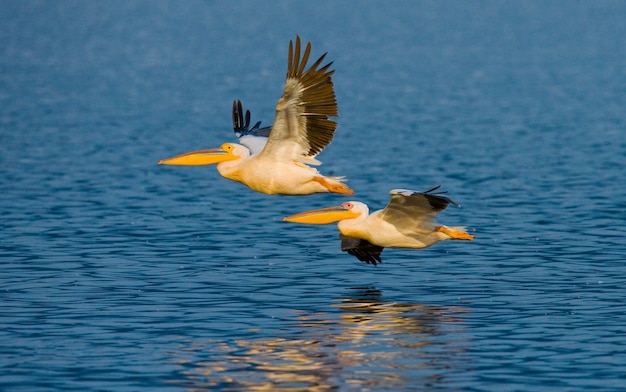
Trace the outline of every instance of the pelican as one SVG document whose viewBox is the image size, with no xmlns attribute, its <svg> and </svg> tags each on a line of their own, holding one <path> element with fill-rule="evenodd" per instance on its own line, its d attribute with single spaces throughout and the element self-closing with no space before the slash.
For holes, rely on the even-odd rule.
<svg viewBox="0 0 626 392">
<path fill-rule="evenodd" d="M 460 207 L 457 203 L 444 196 L 444 192 L 436 192 L 440 185 L 425 192 L 419 192 L 402 189 L 394 189 L 389 192 L 391 199 L 385 208 L 369 214 L 369 209 L 366 204 L 355 201 L 345 202 L 338 206 L 312 210 L 283 218 L 284 221 L 311 224 L 326 224 L 339 221 L 338 228 L 340 235 L 342 251 L 345 251 L 366 263 L 375 265 L 383 261 L 380 256 L 385 247 L 396 248 L 424 248 L 444 240 L 473 240 L 474 236 L 467 233 L 464 227 L 451 227 L 435 224 L 437 213 L 443 210 L 450 204 Z"/>
<path fill-rule="evenodd" d="M 315 63 L 305 70 L 311 49 L 311 42 L 308 43 L 301 58 L 301 40 L 297 35 L 294 49 L 293 40 L 289 45 L 287 73 L 283 96 L 278 100 L 274 122 L 266 142 L 259 152 L 241 136 L 242 144 L 226 143 L 217 148 L 192 152 L 159 161 L 158 164 L 181 165 L 205 165 L 217 163 L 217 171 L 224 177 L 244 184 L 256 191 L 267 194 L 304 195 L 325 192 L 351 195 L 355 192 L 343 183 L 343 177 L 324 176 L 311 166 L 322 164 L 315 157 L 332 141 L 336 127 L 336 122 L 328 118 L 337 116 L 337 104 L 333 87 L 332 76 L 335 70 L 329 70 L 332 62 L 320 67 L 327 53 L 323 54 Z M 250 125 L 244 121 L 238 106 L 233 114 L 234 125 L 242 130 Z"/>
</svg>

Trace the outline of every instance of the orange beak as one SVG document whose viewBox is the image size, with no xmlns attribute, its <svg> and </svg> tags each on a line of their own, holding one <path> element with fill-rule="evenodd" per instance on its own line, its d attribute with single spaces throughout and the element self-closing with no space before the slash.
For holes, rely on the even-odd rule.
<svg viewBox="0 0 626 392">
<path fill-rule="evenodd" d="M 356 213 L 341 206 L 334 206 L 325 208 L 308 211 L 283 218 L 283 221 L 308 224 L 326 224 L 336 222 L 342 220 L 355 218 L 361 215 L 360 213 Z"/>
<path fill-rule="evenodd" d="M 227 151 L 220 147 L 218 148 L 208 149 L 190 152 L 158 161 L 158 164 L 173 165 L 180 165 L 193 166 L 208 165 L 236 159 L 240 157 L 233 155 L 231 151 Z"/>
</svg>

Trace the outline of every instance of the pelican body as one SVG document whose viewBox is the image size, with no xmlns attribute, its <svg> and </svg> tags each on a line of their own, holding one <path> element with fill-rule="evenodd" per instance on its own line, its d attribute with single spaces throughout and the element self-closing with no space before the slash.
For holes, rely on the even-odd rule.
<svg viewBox="0 0 626 392">
<path fill-rule="evenodd" d="M 242 144 L 226 143 L 218 148 L 196 151 L 159 161 L 159 164 L 178 165 L 200 165 L 217 164 L 217 171 L 225 178 L 243 183 L 255 191 L 267 194 L 306 195 L 314 193 L 329 192 L 352 195 L 353 191 L 344 184 L 342 177 L 323 176 L 318 170 L 310 166 L 322 164 L 315 157 L 332 141 L 337 123 L 329 118 L 337 116 L 337 106 L 332 79 L 333 70 L 329 70 L 332 62 L 320 67 L 326 55 L 322 55 L 315 63 L 305 70 L 311 52 L 311 43 L 307 45 L 301 58 L 301 39 L 297 35 L 295 45 L 290 40 L 286 81 L 283 95 L 277 103 L 274 123 L 266 140 L 259 123 L 249 129 L 249 111 L 244 122 L 240 101 L 233 105 L 233 124 Z"/>
<path fill-rule="evenodd" d="M 380 256 L 384 247 L 397 248 L 424 248 L 445 240 L 471 240 L 475 238 L 466 232 L 464 227 L 449 227 L 437 224 L 435 220 L 437 213 L 443 210 L 450 204 L 460 207 L 457 203 L 442 195 L 445 192 L 435 192 L 439 186 L 424 192 L 396 189 L 390 191 L 391 200 L 384 209 L 369 213 L 368 205 L 355 201 L 345 202 L 338 206 L 325 208 L 304 212 L 284 218 L 283 221 L 311 224 L 325 224 L 337 222 L 343 251 L 355 256 L 361 261 L 375 265 L 383 261 Z"/>
</svg>

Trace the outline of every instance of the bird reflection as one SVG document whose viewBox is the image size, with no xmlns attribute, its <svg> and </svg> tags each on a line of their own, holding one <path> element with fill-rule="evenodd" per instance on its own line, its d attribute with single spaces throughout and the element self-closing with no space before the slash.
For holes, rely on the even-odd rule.
<svg viewBox="0 0 626 392">
<path fill-rule="evenodd" d="M 341 318 L 350 340 L 355 341 L 362 337 L 374 335 L 391 336 L 406 334 L 420 334 L 435 335 L 444 312 L 441 308 L 429 307 L 425 305 L 389 302 L 384 302 L 380 291 L 372 288 L 357 288 L 354 296 L 346 298 L 336 305 L 342 312 Z M 446 320 L 452 323 L 453 320 Z"/>
<path fill-rule="evenodd" d="M 332 305 L 340 312 L 297 312 L 297 322 L 292 329 L 296 332 L 294 337 L 265 337 L 217 343 L 213 342 L 197 343 L 186 346 L 178 353 L 180 365 L 184 367 L 184 380 L 171 381 L 192 391 L 216 388 L 223 390 L 273 391 L 292 391 L 296 390 L 319 391 L 337 390 L 343 386 L 357 389 L 380 388 L 391 390 L 430 386 L 444 381 L 447 369 L 453 368 L 466 344 L 460 337 L 462 316 L 466 311 L 459 307 L 446 307 L 385 301 L 380 291 L 374 288 L 365 287 L 352 289 Z"/>
</svg>

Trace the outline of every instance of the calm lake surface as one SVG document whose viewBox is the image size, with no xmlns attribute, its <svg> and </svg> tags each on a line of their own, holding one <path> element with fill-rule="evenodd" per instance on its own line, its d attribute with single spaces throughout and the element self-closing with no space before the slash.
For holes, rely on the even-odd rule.
<svg viewBox="0 0 626 392">
<path fill-rule="evenodd" d="M 432 390 L 477 391 L 618 391 L 626 388 L 626 4 L 620 1 L 350 2 L 318 2 L 0 1 L 0 391 L 97 391 L 304 390 L 377 391 Z M 296 34 L 313 43 L 313 58 L 327 51 L 336 71 L 334 78 L 340 113 L 335 141 L 320 155 L 322 173 L 346 176 L 356 196 L 322 195 L 295 197 L 261 195 L 219 176 L 214 167 L 165 167 L 155 162 L 175 154 L 235 141 L 230 120 L 232 99 L 241 99 L 256 121 L 269 125 L 284 82 L 288 43 Z M 283 216 L 352 199 L 382 209 L 392 188 L 426 190 L 440 183 L 461 206 L 442 212 L 440 223 L 465 226 L 477 238 L 472 242 L 445 242 L 423 250 L 385 249 L 381 266 L 369 266 L 340 251 L 336 225 L 310 226 L 282 223 Z"/>
</svg>

